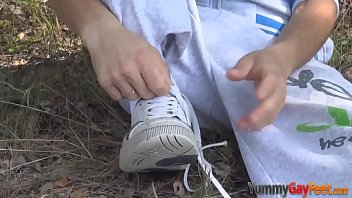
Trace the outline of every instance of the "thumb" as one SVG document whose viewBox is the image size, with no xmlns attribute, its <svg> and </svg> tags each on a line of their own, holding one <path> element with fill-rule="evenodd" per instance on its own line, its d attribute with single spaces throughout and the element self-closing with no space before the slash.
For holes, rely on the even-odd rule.
<svg viewBox="0 0 352 198">
<path fill-rule="evenodd" d="M 230 69 L 227 73 L 228 80 L 229 79 L 233 81 L 238 81 L 246 79 L 252 67 L 254 61 L 252 57 L 253 56 L 247 55 L 243 57 L 237 62 L 237 63 L 234 68 Z"/>
</svg>

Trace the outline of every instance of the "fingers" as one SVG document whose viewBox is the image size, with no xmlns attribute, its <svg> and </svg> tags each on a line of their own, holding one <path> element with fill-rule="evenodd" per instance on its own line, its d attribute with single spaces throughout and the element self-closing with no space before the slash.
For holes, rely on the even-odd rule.
<svg viewBox="0 0 352 198">
<path fill-rule="evenodd" d="M 272 109 L 273 104 L 272 101 L 266 100 L 268 101 L 262 102 L 260 106 L 245 117 L 241 119 L 237 123 L 240 128 L 245 130 L 248 131 L 252 131 L 259 130 L 267 125 L 271 123 L 276 116 L 278 112 Z"/>
<path fill-rule="evenodd" d="M 120 89 L 122 95 L 125 99 L 134 100 L 139 98 L 139 94 L 138 94 L 137 90 L 130 85 L 127 81 L 120 81 L 119 85 L 119 89 Z"/>
<path fill-rule="evenodd" d="M 151 92 L 145 81 L 140 73 L 137 74 L 139 75 L 136 75 L 134 80 L 130 81 L 131 85 L 135 88 L 137 92 L 140 97 L 146 99 L 150 99 L 156 96 L 153 92 Z"/>
<path fill-rule="evenodd" d="M 235 81 L 239 81 L 242 80 L 247 79 L 248 76 L 252 68 L 254 61 L 253 57 L 252 59 L 252 54 L 250 54 L 245 56 L 239 60 L 234 68 L 229 70 L 227 74 L 228 79 Z"/>
<path fill-rule="evenodd" d="M 104 75 L 98 74 L 98 82 L 100 85 L 113 100 L 127 99 L 134 100 L 139 98 L 139 96 L 138 92 L 133 86 L 129 84 L 127 80 L 125 80 L 122 76 L 118 74 L 112 75 L 112 77 L 107 77 L 107 75 Z"/>
<path fill-rule="evenodd" d="M 279 87 L 278 89 L 272 90 L 269 88 L 265 94 L 264 92 L 262 97 L 264 98 L 261 102 L 258 108 L 251 112 L 246 116 L 240 119 L 237 124 L 241 128 L 247 131 L 259 130 L 260 129 L 273 122 L 276 116 L 278 115 L 282 108 L 284 104 L 286 94 L 285 89 L 285 87 Z M 265 89 L 265 85 L 261 85 L 265 82 L 264 81 L 259 85 L 258 85 L 263 90 Z"/>
<path fill-rule="evenodd" d="M 168 68 L 158 53 L 153 52 L 146 55 L 142 55 L 138 58 L 131 62 L 123 64 L 124 67 L 118 70 L 114 70 L 110 71 L 100 69 L 97 73 L 98 78 L 100 78 L 99 83 L 103 88 L 113 99 L 118 100 L 122 98 L 126 98 L 132 100 L 136 99 L 141 97 L 145 99 L 149 99 L 157 96 L 166 95 L 169 90 L 171 82 L 169 73 Z M 106 68 L 113 68 L 113 66 L 109 66 Z M 102 66 L 97 68 L 103 68 Z"/>
<path fill-rule="evenodd" d="M 269 75 L 265 77 L 260 81 L 257 81 L 256 84 L 256 95 L 258 100 L 261 101 L 262 101 L 273 95 L 277 87 L 275 86 L 277 83 L 277 78 L 273 75 Z"/>
<path fill-rule="evenodd" d="M 122 99 L 122 95 L 120 91 L 116 87 L 112 86 L 108 86 L 110 87 L 106 87 L 104 88 L 103 86 L 103 88 L 110 97 L 114 100 L 118 100 Z"/>
<path fill-rule="evenodd" d="M 100 37 L 102 40 L 89 48 L 91 56 L 93 67 L 96 73 L 100 85 L 109 95 L 111 97 L 116 100 L 123 98 L 134 99 L 141 97 L 145 99 L 149 99 L 157 96 L 166 95 L 169 90 L 171 82 L 168 68 L 165 63 L 159 52 L 145 40 L 134 33 L 126 30 L 120 31 L 117 37 L 115 31 L 111 32 L 109 28 L 105 30 L 106 37 Z M 116 38 L 112 40 L 108 38 Z"/>
<path fill-rule="evenodd" d="M 122 92 L 123 96 L 130 99 L 130 98 L 134 99 L 136 98 L 134 97 L 137 96 L 141 97 L 145 99 L 149 99 L 155 97 L 155 94 L 152 92 L 150 90 L 146 84 L 144 79 L 142 77 L 141 73 L 138 69 L 138 65 L 137 67 L 136 64 L 132 63 L 123 69 L 120 73 L 116 73 L 114 77 L 114 82 L 115 86 L 119 87 Z M 130 96 L 133 89 L 136 93 L 132 95 L 135 95 L 135 96 Z"/>
<path fill-rule="evenodd" d="M 109 96 L 114 100 L 120 100 L 122 97 L 120 90 L 112 85 L 112 83 L 109 78 L 106 77 L 98 74 L 97 77 L 98 82 L 100 85 Z"/>
<path fill-rule="evenodd" d="M 247 131 L 258 130 L 271 123 L 279 113 L 283 106 L 286 94 L 286 81 L 281 81 L 281 75 L 273 65 L 273 63 L 276 67 L 275 62 L 268 62 L 266 58 L 257 57 L 257 52 L 253 52 L 245 56 L 239 60 L 236 66 L 232 69 L 228 71 L 227 76 L 230 80 L 238 81 L 243 80 L 251 80 L 255 81 L 256 96 L 260 103 L 259 107 L 254 110 L 242 118 L 237 122 L 238 126 L 239 127 Z"/>
<path fill-rule="evenodd" d="M 146 83 L 148 87 L 154 94 L 158 96 L 165 95 L 168 93 L 171 83 L 171 81 L 167 65 L 165 63 L 160 54 L 153 47 L 153 52 L 151 56 L 147 57 L 145 57 L 146 62 L 144 63 L 145 65 L 142 70 L 142 76 Z"/>
</svg>

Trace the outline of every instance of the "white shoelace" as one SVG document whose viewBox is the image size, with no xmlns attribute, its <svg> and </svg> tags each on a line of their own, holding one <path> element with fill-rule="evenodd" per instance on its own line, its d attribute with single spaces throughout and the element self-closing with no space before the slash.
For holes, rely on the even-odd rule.
<svg viewBox="0 0 352 198">
<path fill-rule="evenodd" d="M 218 190 L 224 198 L 230 198 L 230 196 L 215 177 L 212 173 L 212 166 L 204 157 L 203 150 L 211 147 L 220 146 L 224 146 L 228 144 L 225 142 L 220 143 L 216 144 L 211 144 L 204 147 L 202 147 L 201 136 L 199 125 L 196 116 L 192 107 L 191 103 L 185 98 L 186 103 L 188 103 L 188 105 L 191 109 L 191 115 L 189 116 L 191 119 L 191 123 L 193 124 L 195 136 L 196 136 L 199 147 L 200 148 L 198 158 L 198 162 L 201 166 L 202 168 L 214 185 Z M 199 17 L 198 9 L 195 1 L 193 0 L 187 0 L 191 17 L 194 21 L 193 25 L 199 30 L 194 32 L 193 31 L 195 37 L 204 38 L 201 25 L 201 21 Z M 184 184 L 187 190 L 191 192 L 192 192 L 196 191 L 190 188 L 188 184 L 188 178 L 187 180 L 189 169 L 190 169 L 190 165 L 188 165 L 185 171 L 184 178 Z M 204 48 L 205 48 L 205 43 L 201 41 L 199 41 L 199 47 Z M 210 55 L 209 58 L 211 58 Z"/>
<path fill-rule="evenodd" d="M 190 114 L 192 125 L 193 123 L 193 128 L 198 144 L 199 147 L 198 162 L 202 168 L 205 173 L 224 198 L 231 198 L 230 196 L 215 177 L 212 172 L 212 165 L 205 158 L 203 152 L 203 150 L 214 147 L 221 146 L 227 146 L 227 142 L 226 141 L 218 143 L 210 144 L 203 147 L 202 145 L 201 138 L 200 127 L 193 109 L 191 104 L 185 97 L 185 101 L 189 104 L 188 105 L 191 109 L 191 116 Z M 187 191 L 192 192 L 199 190 L 199 189 L 193 190 L 195 189 L 191 189 L 188 183 L 188 175 L 190 167 L 190 163 L 185 170 L 184 176 L 183 178 L 183 182 Z"/>
<path fill-rule="evenodd" d="M 186 115 L 183 117 L 187 119 L 187 123 L 191 123 L 193 126 L 193 128 L 196 139 L 199 152 L 198 157 L 198 162 L 205 173 L 224 198 L 230 198 L 229 194 L 226 191 L 215 177 L 212 172 L 213 166 L 204 158 L 203 150 L 214 147 L 221 146 L 227 146 L 227 142 L 225 140 L 224 142 L 207 145 L 203 147 L 202 145 L 200 128 L 194 111 L 190 102 L 187 98 L 182 96 L 177 86 L 171 86 L 169 94 L 171 96 L 165 96 L 152 99 L 154 100 L 143 101 L 148 103 L 147 109 L 148 115 L 148 119 L 151 119 L 159 117 L 167 117 L 180 116 L 180 114 L 186 114 Z M 187 191 L 194 192 L 198 190 L 191 189 L 188 183 L 188 176 L 190 167 L 190 163 L 186 168 L 184 173 L 183 182 Z M 181 113 L 173 108 L 180 108 Z M 130 106 L 137 104 L 135 103 Z"/>
<path fill-rule="evenodd" d="M 137 123 L 143 121 L 156 118 L 174 117 L 178 117 L 179 119 L 184 121 L 188 123 L 190 123 L 190 119 L 185 113 L 182 106 L 181 105 L 178 101 L 174 93 L 177 93 L 178 90 L 171 90 L 174 89 L 176 88 L 171 88 L 168 96 L 160 96 L 149 100 L 145 100 L 139 101 L 140 100 L 131 101 L 130 104 L 130 109 L 132 113 L 137 105 L 141 107 L 138 107 L 140 112 L 137 111 L 134 116 L 134 120 L 132 120 L 132 126 Z M 139 116 L 141 112 L 143 116 Z"/>
</svg>

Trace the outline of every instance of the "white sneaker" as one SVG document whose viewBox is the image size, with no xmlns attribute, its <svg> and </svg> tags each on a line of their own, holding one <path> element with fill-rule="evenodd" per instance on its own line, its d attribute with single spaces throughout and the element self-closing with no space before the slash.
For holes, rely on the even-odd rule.
<svg viewBox="0 0 352 198">
<path fill-rule="evenodd" d="M 194 133 L 191 116 L 194 115 L 193 110 L 187 98 L 182 95 L 176 86 L 172 86 L 168 95 L 146 100 L 140 99 L 131 110 L 132 117 L 131 120 L 132 129 L 124 138 L 120 152 L 120 159 L 119 161 L 120 169 L 126 172 L 141 172 L 161 170 L 182 170 L 186 169 L 187 165 L 196 162 L 200 148 Z"/>
<path fill-rule="evenodd" d="M 209 145 L 202 147 L 200 129 L 196 116 L 191 104 L 186 97 L 181 94 L 178 88 L 174 85 L 167 96 L 158 97 L 148 100 L 139 100 L 132 106 L 131 111 L 132 117 L 131 121 L 132 129 L 124 138 L 120 152 L 120 156 L 119 165 L 121 170 L 127 172 L 142 172 L 157 171 L 180 170 L 185 170 L 183 181 L 187 191 L 194 192 L 197 190 L 192 190 L 188 184 L 188 176 L 190 164 L 198 160 L 198 162 L 206 174 L 224 198 L 231 198 L 212 173 L 212 166 L 204 157 L 202 150 L 216 146 L 227 146 L 226 142 Z"/>
</svg>

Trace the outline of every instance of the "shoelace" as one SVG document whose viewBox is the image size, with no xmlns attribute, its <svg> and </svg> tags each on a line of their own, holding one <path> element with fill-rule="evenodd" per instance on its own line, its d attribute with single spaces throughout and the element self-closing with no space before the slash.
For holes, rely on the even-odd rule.
<svg viewBox="0 0 352 198">
<path fill-rule="evenodd" d="M 181 107 L 181 108 L 185 110 L 185 113 L 190 112 L 190 115 L 186 115 L 186 117 L 190 122 L 193 126 L 194 133 L 198 144 L 199 151 L 198 158 L 198 162 L 207 176 L 208 176 L 210 180 L 218 190 L 224 198 L 230 198 L 230 196 L 215 177 L 212 172 L 213 167 L 212 166 L 205 158 L 203 152 L 203 150 L 214 147 L 221 146 L 227 146 L 227 142 L 226 141 L 219 143 L 210 144 L 203 147 L 202 144 L 201 138 L 201 134 L 199 124 L 193 108 L 191 103 L 190 102 L 187 98 L 182 96 L 182 95 L 176 86 L 171 86 L 170 90 L 170 94 L 176 97 L 176 103 L 178 100 Z M 190 167 L 190 163 L 186 168 L 184 173 L 183 182 L 187 191 L 192 192 L 199 190 L 199 189 L 193 190 L 195 189 L 191 189 L 188 183 L 188 176 Z M 185 103 L 181 102 L 185 100 Z M 187 108 L 190 108 L 188 112 Z"/>
<path fill-rule="evenodd" d="M 177 109 L 176 109 L 179 105 L 177 101 L 174 97 L 170 96 L 162 96 L 154 98 L 150 103 L 149 101 L 148 110 L 148 118 L 151 119 L 158 117 L 173 117 L 177 115 L 178 115 Z"/>
<path fill-rule="evenodd" d="M 231 198 L 230 196 L 215 177 L 212 172 L 213 167 L 212 166 L 205 158 L 203 152 L 203 150 L 214 147 L 221 146 L 227 146 L 227 142 L 226 141 L 218 143 L 210 144 L 203 147 L 202 145 L 201 138 L 200 127 L 193 109 L 191 104 L 187 98 L 184 98 L 186 102 L 191 109 L 191 113 L 190 118 L 191 116 L 191 121 L 197 142 L 199 147 L 198 162 L 202 168 L 205 173 L 224 198 Z M 186 168 L 184 173 L 183 182 L 185 187 L 187 191 L 192 192 L 199 190 L 199 189 L 193 190 L 195 189 L 191 189 L 188 183 L 188 178 L 189 170 L 191 165 L 189 163 Z"/>
<path fill-rule="evenodd" d="M 228 144 L 224 142 L 217 144 L 213 144 L 203 147 L 202 147 L 200 130 L 198 122 L 195 114 L 192 108 L 191 110 L 191 123 L 193 124 L 194 128 L 194 132 L 197 139 L 198 145 L 199 143 L 200 152 L 198 156 L 198 161 L 204 171 L 208 176 L 212 182 L 224 198 L 230 198 L 230 196 L 215 177 L 212 173 L 212 165 L 204 158 L 203 151 L 204 149 L 216 146 L 223 146 Z M 187 0 L 188 6 L 189 6 L 190 16 L 194 21 L 193 25 L 199 30 L 194 32 L 193 33 L 195 37 L 204 38 L 201 25 L 201 19 L 200 21 L 197 5 L 195 1 L 193 0 Z M 190 165 L 188 165 L 185 171 L 184 178 L 184 184 L 187 190 L 191 192 L 195 192 L 189 187 L 187 179 L 189 170 L 190 169 Z M 200 41 L 199 42 L 198 44 L 200 48 L 205 48 L 205 43 Z M 193 107 L 192 106 L 186 97 L 185 100 L 189 105 L 187 105 L 191 108 Z M 209 59 L 211 59 L 211 56 L 209 56 Z"/>
<path fill-rule="evenodd" d="M 176 86 L 171 86 L 169 93 L 169 96 L 157 97 L 152 100 L 148 101 L 143 101 L 148 103 L 147 110 L 149 119 L 152 119 L 158 117 L 172 117 L 180 114 L 171 108 L 171 106 L 177 107 L 179 106 L 185 115 L 187 122 L 192 124 L 197 143 L 198 148 L 199 152 L 197 160 L 203 170 L 210 180 L 218 190 L 224 198 L 230 198 L 229 194 L 226 191 L 215 177 L 212 172 L 213 166 L 204 158 L 203 150 L 214 147 L 221 146 L 228 146 L 226 141 L 219 143 L 210 144 L 203 147 L 202 145 L 200 128 L 194 111 L 192 106 L 190 102 L 187 98 L 182 95 Z M 183 182 L 186 190 L 190 192 L 194 192 L 198 190 L 191 189 L 188 183 L 188 176 L 190 167 L 190 163 L 186 168 L 184 173 Z M 130 102 L 131 110 L 135 107 L 137 101 L 133 101 L 135 102 Z M 189 111 L 190 115 L 187 114 Z"/>
<path fill-rule="evenodd" d="M 157 118 L 174 117 L 178 117 L 182 120 L 187 119 L 188 124 L 190 122 L 189 118 L 185 115 L 182 108 L 180 104 L 173 93 L 178 92 L 174 90 L 171 89 L 176 89 L 171 87 L 168 95 L 164 96 L 160 96 L 152 99 L 150 100 L 146 100 L 138 101 L 140 100 L 131 101 L 130 104 L 130 108 L 132 113 L 133 111 L 137 104 L 138 106 L 141 101 L 143 105 L 142 111 L 144 111 L 147 115 L 147 120 Z"/>
</svg>

